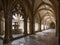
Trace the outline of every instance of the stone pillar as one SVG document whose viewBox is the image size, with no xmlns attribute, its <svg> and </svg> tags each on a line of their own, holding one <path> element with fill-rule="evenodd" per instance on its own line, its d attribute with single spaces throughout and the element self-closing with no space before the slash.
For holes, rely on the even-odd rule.
<svg viewBox="0 0 60 45">
<path fill-rule="evenodd" d="M 27 35 L 27 18 L 28 17 L 24 16 L 24 35 Z"/>
<path fill-rule="evenodd" d="M 33 15 L 30 19 L 29 25 L 30 27 L 30 34 L 34 34 L 35 32 L 34 28 L 35 26 L 34 19 Z"/>
<path fill-rule="evenodd" d="M 45 23 L 43 26 L 43 30 L 45 30 Z"/>
<path fill-rule="evenodd" d="M 43 30 L 45 30 L 45 19 L 43 22 Z"/>
<path fill-rule="evenodd" d="M 11 14 L 10 10 L 11 12 L 10 8 L 11 9 L 9 5 L 9 2 L 7 0 L 3 0 L 4 9 L 4 13 L 5 23 L 5 34 L 4 38 L 3 43 L 7 43 L 12 40 L 12 15 L 9 14 Z"/>
<path fill-rule="evenodd" d="M 48 29 L 48 23 L 46 21 L 46 29 Z"/>
<path fill-rule="evenodd" d="M 0 35 L 2 33 L 1 26 L 1 19 L 0 22 Z"/>
<path fill-rule="evenodd" d="M 20 14 L 18 13 L 17 15 L 18 19 L 17 20 L 19 26 L 18 29 L 20 26 Z"/>
<path fill-rule="evenodd" d="M 2 34 L 2 27 L 3 29 L 2 24 L 2 15 L 0 15 L 0 34 Z"/>
<path fill-rule="evenodd" d="M 57 26 L 58 30 L 58 45 L 60 45 L 60 0 L 59 3 L 58 8 L 58 12 L 57 19 L 58 17 L 57 22 L 57 24 L 58 28 Z"/>
<path fill-rule="evenodd" d="M 43 31 L 41 29 L 41 20 L 40 18 L 39 25 L 39 32 Z"/>
<path fill-rule="evenodd" d="M 34 17 L 35 16 L 34 11 L 34 6 L 35 0 L 32 0 L 32 5 L 30 13 L 29 12 L 30 18 L 29 25 L 30 29 L 28 30 L 30 30 L 30 34 L 34 34 L 35 32 L 35 28 L 34 30 L 35 26 L 35 22 Z"/>
<path fill-rule="evenodd" d="M 46 19 L 45 21 L 45 31 L 46 29 Z"/>
<path fill-rule="evenodd" d="M 7 15 L 9 14 L 5 12 L 5 36 L 3 42 L 3 43 L 7 43 L 12 40 L 12 16 L 11 15 Z"/>
</svg>

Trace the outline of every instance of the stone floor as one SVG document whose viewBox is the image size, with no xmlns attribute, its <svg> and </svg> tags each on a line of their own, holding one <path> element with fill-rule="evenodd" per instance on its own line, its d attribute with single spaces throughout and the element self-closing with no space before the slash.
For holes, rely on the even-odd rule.
<svg viewBox="0 0 60 45">
<path fill-rule="evenodd" d="M 15 40 L 9 43 L 9 44 L 6 44 L 6 45 L 57 45 L 57 37 L 55 36 L 55 29 L 49 29 L 49 30 L 46 30 L 42 32 L 39 32 L 34 35 L 30 35 L 30 36 L 25 37 Z M 4 41 L 0 40 L 0 45 L 2 45 L 2 42 Z M 5 44 L 4 45 L 5 45 Z"/>
</svg>

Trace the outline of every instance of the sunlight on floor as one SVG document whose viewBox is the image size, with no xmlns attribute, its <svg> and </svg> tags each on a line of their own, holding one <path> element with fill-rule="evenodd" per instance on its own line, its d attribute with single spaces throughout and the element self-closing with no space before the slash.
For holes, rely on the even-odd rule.
<svg viewBox="0 0 60 45">
<path fill-rule="evenodd" d="M 34 35 L 32 35 L 19 39 L 12 42 L 11 45 L 15 44 L 16 45 L 57 45 L 57 43 L 55 35 L 55 29 L 48 29 L 50 30 L 46 30 L 42 32 L 39 32 Z"/>
</svg>

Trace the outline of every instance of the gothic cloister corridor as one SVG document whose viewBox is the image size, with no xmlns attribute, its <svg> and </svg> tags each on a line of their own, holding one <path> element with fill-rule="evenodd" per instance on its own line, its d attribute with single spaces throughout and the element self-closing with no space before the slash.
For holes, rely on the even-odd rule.
<svg viewBox="0 0 60 45">
<path fill-rule="evenodd" d="M 60 45 L 60 0 L 0 0 L 0 45 Z"/>
</svg>

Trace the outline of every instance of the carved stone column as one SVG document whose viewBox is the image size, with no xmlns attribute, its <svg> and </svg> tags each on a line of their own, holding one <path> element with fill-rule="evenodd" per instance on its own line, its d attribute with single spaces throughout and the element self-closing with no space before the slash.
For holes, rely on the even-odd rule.
<svg viewBox="0 0 60 45">
<path fill-rule="evenodd" d="M 2 34 L 2 27 L 3 29 L 2 24 L 2 15 L 0 15 L 0 34 Z"/>
<path fill-rule="evenodd" d="M 43 30 L 45 30 L 45 19 L 43 22 Z"/>
<path fill-rule="evenodd" d="M 17 20 L 18 24 L 18 28 L 17 32 L 20 33 L 22 33 L 20 27 L 20 13 L 17 13 L 17 18 L 18 16 Z"/>
<path fill-rule="evenodd" d="M 43 31 L 41 29 L 41 20 L 40 18 L 39 25 L 39 32 Z"/>
<path fill-rule="evenodd" d="M 27 35 L 27 18 L 28 17 L 24 16 L 24 34 Z"/>
<path fill-rule="evenodd" d="M 12 40 L 12 16 L 7 14 L 6 12 L 5 17 L 5 35 L 3 43 L 7 43 Z"/>
<path fill-rule="evenodd" d="M 35 32 L 34 28 L 35 26 L 34 19 L 33 15 L 30 19 L 29 26 L 30 24 L 30 34 L 34 34 Z"/>
<path fill-rule="evenodd" d="M 20 26 L 20 14 L 18 12 L 17 17 L 17 21 L 19 26 L 18 29 Z"/>
<path fill-rule="evenodd" d="M 32 0 L 32 5 L 31 10 L 29 16 L 30 14 L 30 19 L 29 24 L 30 28 L 29 31 L 30 29 L 30 34 L 35 34 L 35 24 L 34 15 L 35 17 L 34 10 L 34 6 L 35 0 Z"/>
<path fill-rule="evenodd" d="M 58 12 L 57 19 L 58 17 L 57 22 L 57 23 L 58 33 L 57 31 L 58 35 L 58 45 L 60 45 L 60 0 L 59 3 L 58 8 Z"/>
<path fill-rule="evenodd" d="M 1 22 L 1 18 L 0 21 L 0 34 L 2 34 Z"/>
<path fill-rule="evenodd" d="M 5 0 L 3 0 L 3 4 L 4 8 L 3 6 L 4 12 L 5 24 L 5 34 L 4 38 L 3 43 L 7 43 L 12 40 L 12 15 L 10 11 L 11 11 L 11 8 L 9 4 L 9 1 Z"/>
</svg>

